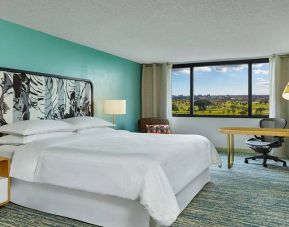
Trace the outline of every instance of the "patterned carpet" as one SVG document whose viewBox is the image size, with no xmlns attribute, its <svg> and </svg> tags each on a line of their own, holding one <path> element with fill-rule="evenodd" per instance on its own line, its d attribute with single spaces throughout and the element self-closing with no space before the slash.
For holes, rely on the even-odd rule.
<svg viewBox="0 0 289 227">
<path fill-rule="evenodd" d="M 222 169 L 215 167 L 212 168 L 212 182 L 206 185 L 204 188 L 181 214 L 172 227 L 201 226 L 226 226 L 230 227 L 235 226 L 289 226 L 289 168 L 283 167 L 279 164 L 269 161 L 268 168 L 262 167 L 261 162 L 255 162 L 255 164 L 244 164 L 244 155 L 237 155 L 234 167 L 229 171 L 224 164 Z M 18 206 L 11 203 L 8 206 L 0 208 L 0 226 L 39 227 L 45 226 L 62 227 L 91 227 L 92 225 L 62 217 L 48 214 Z M 226 163 L 226 155 L 221 155 L 225 165 Z"/>
</svg>

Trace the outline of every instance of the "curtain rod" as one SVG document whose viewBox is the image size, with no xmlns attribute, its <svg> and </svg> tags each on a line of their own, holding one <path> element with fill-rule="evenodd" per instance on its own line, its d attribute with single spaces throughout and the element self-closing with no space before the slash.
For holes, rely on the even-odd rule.
<svg viewBox="0 0 289 227">
<path fill-rule="evenodd" d="M 165 64 L 170 65 L 170 63 L 147 63 L 145 64 L 141 64 L 144 66 L 148 66 L 157 65 L 161 65 Z"/>
<path fill-rule="evenodd" d="M 289 53 L 284 53 L 280 54 L 274 54 L 269 57 L 273 57 L 277 56 L 281 58 L 288 58 L 289 57 Z"/>
<path fill-rule="evenodd" d="M 145 63 L 141 65 L 146 66 L 152 66 L 154 64 L 159 65 L 166 64 L 170 65 L 168 64 L 178 64 L 195 63 L 208 62 L 208 60 L 201 60 L 200 61 L 184 62 L 177 62 L 167 63 L 169 62 L 161 63 Z M 253 57 L 257 59 L 258 58 L 270 58 L 272 56 L 277 55 L 281 57 L 281 58 L 285 57 L 289 57 L 289 52 L 282 52 L 284 53 L 279 53 L 266 56 L 263 56 Z M 221 59 L 217 59 L 209 60 L 210 61 L 223 61 L 223 60 L 227 61 L 234 60 L 244 60 L 253 59 L 249 57 L 247 58 L 235 58 Z"/>
<path fill-rule="evenodd" d="M 289 57 L 289 54 L 284 54 L 280 55 L 281 58 L 288 57 Z"/>
</svg>

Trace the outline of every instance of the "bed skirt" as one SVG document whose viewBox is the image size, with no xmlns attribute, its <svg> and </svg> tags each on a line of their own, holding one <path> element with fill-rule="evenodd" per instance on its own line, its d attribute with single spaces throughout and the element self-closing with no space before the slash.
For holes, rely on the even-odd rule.
<svg viewBox="0 0 289 227">
<path fill-rule="evenodd" d="M 92 193 L 45 184 L 27 182 L 12 178 L 11 181 L 11 202 L 26 207 L 49 213 L 67 217 L 93 224 L 108 227 L 136 227 L 154 227 L 158 226 L 150 217 L 142 205 L 137 201 L 130 200 L 117 197 Z M 176 196 L 181 212 L 183 210 L 210 179 L 209 167 L 193 180 L 180 192 Z"/>
</svg>

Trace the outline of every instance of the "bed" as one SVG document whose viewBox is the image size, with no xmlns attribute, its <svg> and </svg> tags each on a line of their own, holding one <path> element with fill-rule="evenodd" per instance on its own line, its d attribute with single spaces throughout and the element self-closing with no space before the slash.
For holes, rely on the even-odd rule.
<svg viewBox="0 0 289 227">
<path fill-rule="evenodd" d="M 222 164 L 213 144 L 207 138 L 197 135 L 159 135 L 136 133 L 120 130 L 115 130 L 110 127 L 96 127 L 71 132 L 51 138 L 47 137 L 39 139 L 35 131 L 33 132 L 38 139 L 26 143 L 19 146 L 1 146 L 0 155 L 10 155 L 12 159 L 10 174 L 11 178 L 11 201 L 17 204 L 34 209 L 68 217 L 101 226 L 116 227 L 138 227 L 170 226 L 181 212 L 210 179 L 209 167 L 213 164 Z M 67 87 L 70 83 L 74 84 L 74 97 L 78 97 L 82 100 L 58 100 L 57 107 L 59 107 L 59 102 L 67 104 L 64 110 L 60 108 L 50 108 L 48 112 L 42 111 L 43 116 L 32 111 L 28 115 L 31 119 L 21 119 L 17 118 L 17 122 L 24 120 L 29 127 L 34 115 L 35 120 L 40 118 L 49 119 L 54 116 L 56 120 L 45 120 L 36 122 L 48 122 L 51 127 L 62 122 L 59 118 L 67 118 L 72 119 L 83 115 L 92 116 L 92 100 L 88 101 L 92 94 L 92 84 L 85 81 L 75 81 L 66 82 L 65 94 L 73 91 Z M 43 79 L 47 84 L 52 83 L 59 87 L 59 80 Z M 51 96 L 64 97 L 53 92 L 54 88 L 50 86 Z M 4 74 L 6 83 L 10 74 Z M 14 117 L 19 117 L 18 113 L 13 113 Z M 49 96 L 52 101 L 57 99 Z M 56 111 L 53 115 L 50 111 Z M 11 73 L 11 78 L 15 78 Z M 54 106 L 51 102 L 49 106 Z"/>
<path fill-rule="evenodd" d="M 31 208 L 77 219 L 102 226 L 156 226 L 161 224 L 166 226 L 172 224 L 179 214 L 210 179 L 209 168 L 212 163 L 221 164 L 218 155 L 210 141 L 204 137 L 196 135 L 162 135 L 140 134 L 106 128 L 100 128 L 88 133 L 84 133 L 43 140 L 16 147 L 13 156 L 10 174 L 12 178 L 11 201 L 17 204 Z"/>
</svg>

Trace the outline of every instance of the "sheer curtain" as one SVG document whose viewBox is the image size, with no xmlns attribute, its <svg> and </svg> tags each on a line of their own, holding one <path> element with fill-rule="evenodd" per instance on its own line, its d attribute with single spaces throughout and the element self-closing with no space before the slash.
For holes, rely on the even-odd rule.
<svg viewBox="0 0 289 227">
<path fill-rule="evenodd" d="M 172 65 L 167 63 L 163 64 L 144 64 L 142 70 L 142 117 L 154 117 L 170 119 L 172 115 L 171 108 L 172 104 L 171 89 L 171 71 Z"/>
<path fill-rule="evenodd" d="M 270 117 L 278 117 L 282 118 L 287 119 L 289 125 L 289 101 L 282 98 L 282 93 L 286 85 L 289 81 L 289 56 L 281 56 L 275 55 L 270 58 L 270 76 L 271 74 L 270 83 L 270 92 L 269 109 Z M 289 142 L 287 137 L 284 148 L 276 149 L 273 152 L 274 154 L 281 157 L 285 157 L 285 156 L 289 157 Z"/>
</svg>

